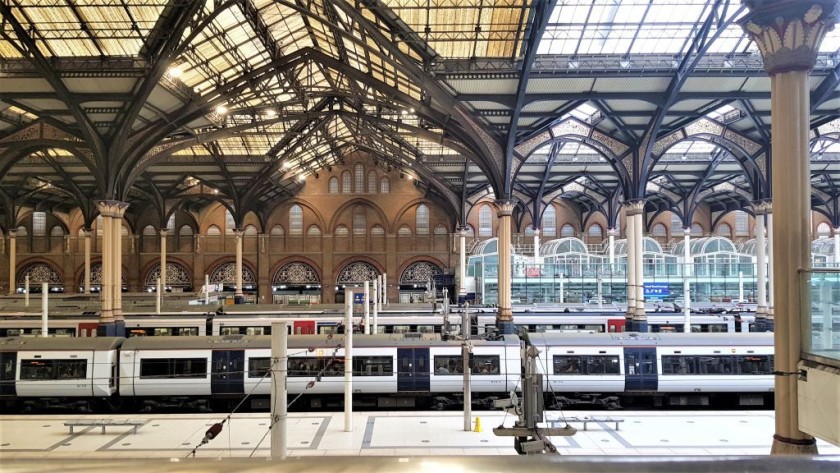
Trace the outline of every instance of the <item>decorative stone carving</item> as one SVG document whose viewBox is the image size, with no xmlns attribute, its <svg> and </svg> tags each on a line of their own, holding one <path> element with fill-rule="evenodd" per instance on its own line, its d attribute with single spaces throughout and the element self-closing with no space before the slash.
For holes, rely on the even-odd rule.
<svg viewBox="0 0 840 473">
<path fill-rule="evenodd" d="M 633 201 L 624 202 L 623 204 L 626 208 L 626 215 L 631 216 L 641 214 L 643 213 L 645 202 L 644 200 L 631 200 Z"/>
<path fill-rule="evenodd" d="M 555 125 L 551 128 L 552 133 L 555 138 L 563 137 L 566 135 L 575 135 L 583 137 L 588 137 L 591 131 L 591 127 L 573 118 L 568 118 Z"/>
<path fill-rule="evenodd" d="M 81 143 L 84 141 L 77 137 L 55 127 L 51 125 L 47 124 L 42 124 L 42 130 L 43 138 L 47 139 L 63 141 L 67 141 L 75 143 Z"/>
<path fill-rule="evenodd" d="M 365 281 L 371 281 L 380 275 L 379 271 L 371 264 L 364 262 L 355 262 L 347 265 L 340 271 L 336 281 L 337 284 L 361 284 Z"/>
<path fill-rule="evenodd" d="M 433 279 L 435 275 L 443 274 L 441 268 L 431 263 L 422 261 L 411 264 L 404 270 L 400 278 L 400 284 L 408 284 L 425 283 Z"/>
<path fill-rule="evenodd" d="M 551 135 L 546 131 L 539 134 L 516 146 L 515 149 L 516 151 L 522 158 L 527 160 L 527 158 L 533 150 L 542 145 L 551 139 Z"/>
<path fill-rule="evenodd" d="M 272 281 L 274 285 L 281 284 L 299 285 L 304 284 L 320 284 L 320 279 L 316 270 L 308 264 L 303 262 L 291 262 L 282 266 L 275 274 Z"/>
<path fill-rule="evenodd" d="M 592 134 L 592 139 L 596 141 L 604 144 L 614 155 L 618 156 L 624 153 L 629 147 L 625 144 L 619 141 L 596 130 Z"/>
<path fill-rule="evenodd" d="M 18 287 L 24 286 L 26 277 L 28 274 L 29 278 L 30 287 L 39 286 L 45 282 L 52 286 L 63 286 L 63 280 L 60 274 L 52 267 L 45 263 L 35 263 L 22 270 L 18 277 Z"/>
<path fill-rule="evenodd" d="M 95 202 L 99 213 L 104 217 L 109 217 L 122 219 L 129 205 L 128 203 L 114 200 L 100 200 Z"/>
<path fill-rule="evenodd" d="M 495 203 L 497 211 L 497 216 L 500 217 L 507 216 L 511 216 L 516 206 L 516 201 L 510 200 L 496 200 Z"/>
<path fill-rule="evenodd" d="M 744 0 L 751 12 L 739 22 L 746 33 L 755 42 L 763 57 L 765 69 L 770 75 L 792 71 L 809 71 L 814 67 L 820 44 L 828 31 L 832 30 L 838 16 L 838 4 L 836 0 L 779 0 L 771 2 L 766 0 Z"/>
<path fill-rule="evenodd" d="M 229 262 L 221 265 L 214 270 L 210 276 L 210 284 L 223 284 L 234 285 L 236 281 L 235 263 Z M 242 269 L 242 285 L 256 285 L 256 277 L 249 267 L 243 264 Z M 167 267 L 169 267 L 169 263 L 167 263 Z"/>
</svg>

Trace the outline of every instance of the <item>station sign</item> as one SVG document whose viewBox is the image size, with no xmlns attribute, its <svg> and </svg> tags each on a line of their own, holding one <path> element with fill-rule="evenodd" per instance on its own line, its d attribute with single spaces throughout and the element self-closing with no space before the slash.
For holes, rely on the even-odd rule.
<svg viewBox="0 0 840 473">
<path fill-rule="evenodd" d="M 666 297 L 670 295 L 669 288 L 669 283 L 653 282 L 644 283 L 644 297 L 661 298 Z"/>
</svg>

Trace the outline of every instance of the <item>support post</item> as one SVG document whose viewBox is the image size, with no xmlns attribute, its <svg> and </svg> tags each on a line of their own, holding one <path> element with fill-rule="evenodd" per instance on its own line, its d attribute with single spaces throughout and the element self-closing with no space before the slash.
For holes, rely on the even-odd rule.
<svg viewBox="0 0 840 473">
<path fill-rule="evenodd" d="M 511 334 L 514 330 L 511 301 L 511 273 L 512 269 L 510 248 L 511 244 L 511 226 L 512 214 L 516 204 L 509 200 L 497 200 L 496 205 L 499 220 L 498 239 L 498 293 L 499 306 L 497 316 L 497 324 L 502 334 Z"/>
<path fill-rule="evenodd" d="M 559 303 L 564 305 L 565 301 L 565 282 L 566 276 L 563 274 L 561 274 L 559 280 Z"/>
<path fill-rule="evenodd" d="M 468 341 L 465 340 L 462 350 L 463 378 L 464 406 L 464 431 L 472 431 L 471 410 L 471 369 L 470 360 L 471 348 Z"/>
<path fill-rule="evenodd" d="M 615 259 L 615 235 L 620 231 L 616 228 L 610 228 L 608 231 L 608 262 L 611 275 L 614 269 Z"/>
<path fill-rule="evenodd" d="M 155 306 L 156 310 L 156 314 L 161 314 L 161 307 L 162 295 L 161 297 L 162 289 L 162 281 L 159 276 L 156 280 L 156 291 L 155 298 L 156 304 Z"/>
<path fill-rule="evenodd" d="M 25 274 L 24 285 L 25 303 L 25 307 L 29 307 L 30 305 L 30 278 L 28 273 L 26 276 Z"/>
<path fill-rule="evenodd" d="M 635 236 L 634 242 L 636 250 L 635 255 L 636 289 L 636 306 L 633 327 L 635 331 L 642 332 L 648 332 L 648 327 L 645 307 L 644 286 L 644 237 L 643 233 L 644 229 L 644 201 L 636 201 L 634 204 L 636 208 L 636 212 L 635 216 L 636 222 L 634 226 Z"/>
<path fill-rule="evenodd" d="M 160 239 L 160 275 L 161 285 L 165 290 L 167 282 L 167 237 L 167 230 L 168 229 L 164 228 L 159 229 Z M 161 293 L 161 299 L 163 296 Z"/>
<path fill-rule="evenodd" d="M 16 294 L 16 237 L 17 230 L 13 229 L 8 230 L 9 248 L 9 294 Z"/>
<path fill-rule="evenodd" d="M 363 286 L 364 290 L 364 299 L 363 303 L 364 307 L 364 315 L 363 320 L 364 330 L 364 334 L 370 334 L 370 315 L 369 300 L 370 294 L 369 287 L 369 283 L 366 279 Z"/>
<path fill-rule="evenodd" d="M 467 227 L 463 226 L 459 228 L 459 284 L 458 303 L 461 304 L 466 300 L 467 291 L 466 290 L 466 244 Z"/>
<path fill-rule="evenodd" d="M 766 207 L 761 201 L 753 204 L 755 214 L 756 228 L 756 233 L 755 237 L 756 243 L 756 286 L 757 306 L 755 320 L 757 331 L 766 331 L 767 300 L 766 295 L 766 244 L 764 228 L 764 215 Z"/>
<path fill-rule="evenodd" d="M 383 284 L 382 289 L 383 303 L 384 305 L 388 305 L 388 288 L 387 273 L 383 273 L 382 278 L 383 276 Z"/>
<path fill-rule="evenodd" d="M 47 282 L 43 282 L 42 285 L 42 318 L 41 337 L 49 337 L 48 328 L 48 315 L 49 309 L 48 302 L 49 286 Z"/>
<path fill-rule="evenodd" d="M 210 300 L 209 302 L 210 294 L 209 296 L 210 290 L 209 279 L 209 275 L 205 274 L 205 283 L 204 281 L 205 289 L 205 305 L 209 305 Z"/>
<path fill-rule="evenodd" d="M 271 376 L 271 417 L 272 421 L 271 434 L 271 458 L 275 460 L 286 460 L 287 452 L 286 446 L 287 440 L 287 405 L 288 401 L 287 394 L 287 380 L 288 358 L 287 352 L 288 342 L 288 322 L 272 322 L 272 331 L 271 356 L 272 359 Z"/>
<path fill-rule="evenodd" d="M 597 291 L 597 304 L 599 309 L 603 309 L 603 305 L 602 284 L 602 277 L 599 270 L 599 272 L 596 277 Z"/>
<path fill-rule="evenodd" d="M 690 246 L 690 241 L 691 227 L 684 227 L 684 253 L 683 278 L 684 322 L 684 333 L 691 333 L 690 287 L 690 281 L 692 261 Z"/>
<path fill-rule="evenodd" d="M 242 275 L 243 253 L 243 237 L 244 231 L 240 229 L 234 229 L 235 241 L 235 292 L 234 299 L 236 304 L 244 303 L 244 295 L 242 285 Z"/>
<path fill-rule="evenodd" d="M 372 325 L 371 334 L 378 334 L 378 308 L 379 304 L 378 300 L 379 292 L 379 284 L 378 278 L 373 281 L 373 292 L 372 296 L 373 302 L 373 310 Z"/>
<path fill-rule="evenodd" d="M 353 332 L 353 292 L 349 290 L 345 290 L 345 321 L 344 358 L 344 432 L 353 432 L 352 407 L 352 395 L 353 391 L 352 374 L 353 361 L 352 356 Z"/>
<path fill-rule="evenodd" d="M 627 308 L 625 314 L 625 331 L 632 331 L 633 327 L 633 316 L 635 311 L 636 289 L 635 254 L 635 220 L 631 203 L 624 203 L 625 207 L 626 226 L 625 245 L 627 261 L 625 270 L 627 283 L 626 286 L 626 296 Z"/>
<path fill-rule="evenodd" d="M 774 270 L 773 243 L 774 239 L 773 234 L 773 222 L 772 205 L 768 203 L 767 225 L 768 268 L 768 311 L 765 323 L 766 331 L 774 331 Z"/>
<path fill-rule="evenodd" d="M 746 1 L 750 12 L 740 20 L 745 32 L 755 43 L 762 55 L 765 68 L 771 78 L 772 155 L 773 161 L 772 185 L 773 212 L 778 218 L 774 229 L 773 263 L 778 284 L 773 283 L 774 299 L 781 305 L 776 317 L 774 369 L 781 373 L 797 372 L 801 346 L 801 302 L 809 300 L 808 286 L 799 282 L 800 271 L 810 269 L 810 232 L 811 200 L 809 134 L 810 98 L 809 73 L 816 61 L 816 57 L 825 34 L 834 27 L 838 13 L 838 0 L 779 0 L 773 1 Z M 813 437 L 799 430 L 798 409 L 798 379 L 794 376 L 775 376 L 775 431 L 771 454 L 817 454 L 817 446 Z"/>
<path fill-rule="evenodd" d="M 91 272 L 91 243 L 92 229 L 88 228 L 83 228 L 84 250 L 84 279 L 83 283 L 84 287 L 84 294 L 89 295 L 91 292 L 91 282 L 90 278 Z"/>
</svg>

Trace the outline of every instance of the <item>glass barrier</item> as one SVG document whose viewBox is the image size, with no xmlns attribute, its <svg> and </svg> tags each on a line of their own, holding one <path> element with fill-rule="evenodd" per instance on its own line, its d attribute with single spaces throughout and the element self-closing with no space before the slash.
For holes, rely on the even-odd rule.
<svg viewBox="0 0 840 473">
<path fill-rule="evenodd" d="M 812 269 L 800 271 L 800 279 L 802 283 L 802 332 L 801 349 L 804 356 L 827 358 L 835 362 L 840 362 L 840 269 Z"/>
</svg>

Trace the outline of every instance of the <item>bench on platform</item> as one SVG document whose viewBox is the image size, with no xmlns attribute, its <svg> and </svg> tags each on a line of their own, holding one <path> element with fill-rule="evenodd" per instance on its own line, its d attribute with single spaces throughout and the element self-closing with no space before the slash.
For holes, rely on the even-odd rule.
<svg viewBox="0 0 840 473">
<path fill-rule="evenodd" d="M 142 426 L 146 422 L 142 420 L 128 420 L 106 419 L 93 419 L 89 420 L 73 420 L 65 422 L 64 425 L 70 427 L 70 434 L 74 434 L 74 427 L 101 427 L 102 431 L 101 433 L 105 434 L 106 427 L 120 427 L 129 426 L 133 428 L 133 433 L 137 434 L 137 427 Z"/>
<path fill-rule="evenodd" d="M 577 417 L 561 417 L 550 422 L 561 424 L 564 423 L 583 423 L 583 430 L 586 431 L 588 423 L 614 423 L 616 432 L 617 430 L 618 432 L 620 423 L 624 422 L 624 419 L 608 417 L 585 417 L 581 418 Z"/>
</svg>

